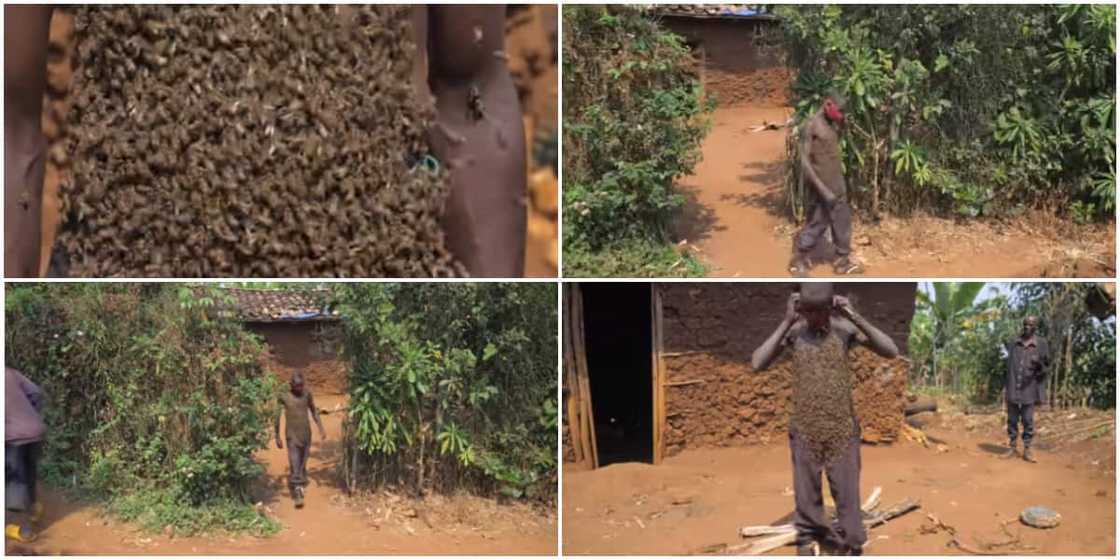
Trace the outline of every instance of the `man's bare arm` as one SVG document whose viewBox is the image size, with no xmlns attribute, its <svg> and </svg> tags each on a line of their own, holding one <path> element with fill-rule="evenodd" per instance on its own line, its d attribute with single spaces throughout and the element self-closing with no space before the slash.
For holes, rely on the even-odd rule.
<svg viewBox="0 0 1120 560">
<path fill-rule="evenodd" d="M 813 117 L 808 122 L 802 131 L 800 158 L 802 172 L 809 182 L 814 188 L 821 199 L 828 204 L 832 204 L 835 201 L 836 197 L 828 187 L 823 182 L 816 173 L 811 164 L 809 155 L 812 147 L 812 138 L 814 131 L 814 127 L 818 125 L 818 117 Z"/>
<path fill-rule="evenodd" d="M 787 305 L 787 312 L 782 321 L 766 341 L 752 353 L 752 370 L 757 371 L 762 371 L 769 367 L 773 360 L 777 357 L 784 346 L 784 340 L 797 319 L 796 303 L 799 296 L 795 293 L 791 295 Z"/>
<path fill-rule="evenodd" d="M 527 212 L 526 205 L 526 143 L 519 98 L 505 60 L 504 48 L 506 7 L 502 5 L 440 5 L 427 8 L 427 42 L 417 44 L 427 49 L 428 83 L 436 99 L 437 121 L 428 136 L 435 156 L 450 170 L 451 191 L 447 201 L 443 223 L 449 249 L 466 267 L 473 277 L 519 277 L 523 275 Z"/>
<path fill-rule="evenodd" d="M 284 410 L 282 400 L 274 417 L 275 440 L 278 448 L 282 449 L 283 445 L 280 434 L 280 428 L 281 418 Z"/>
<path fill-rule="evenodd" d="M 898 355 L 898 347 L 891 338 L 873 325 L 857 312 L 847 298 L 843 296 L 834 296 L 834 304 L 849 321 L 867 337 L 866 346 L 881 356 L 892 359 Z"/>
<path fill-rule="evenodd" d="M 4 128 L 4 221 L 4 272 L 7 277 L 31 277 L 39 274 L 42 198 L 46 159 L 46 141 L 41 128 L 43 96 L 46 88 L 46 71 L 50 21 L 53 7 L 24 5 L 20 6 L 5 6 L 4 43 L 5 47 L 4 62 L 5 119 Z"/>
<path fill-rule="evenodd" d="M 318 427 L 321 439 L 325 440 L 326 438 L 325 432 L 318 409 L 314 402 L 311 392 L 309 390 L 308 395 L 308 406 L 313 419 Z"/>
</svg>

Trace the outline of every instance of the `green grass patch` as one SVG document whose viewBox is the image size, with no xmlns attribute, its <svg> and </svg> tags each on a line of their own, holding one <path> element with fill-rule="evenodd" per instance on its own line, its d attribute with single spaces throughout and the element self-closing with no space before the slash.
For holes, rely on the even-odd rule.
<svg viewBox="0 0 1120 560">
<path fill-rule="evenodd" d="M 692 255 L 683 255 L 671 245 L 642 240 L 634 240 L 620 243 L 607 247 L 600 251 L 592 251 L 585 247 L 574 246 L 565 248 L 563 265 L 565 277 L 583 278 L 594 277 L 634 277 L 645 278 L 668 277 L 705 277 L 710 267 Z"/>
<path fill-rule="evenodd" d="M 145 531 L 160 532 L 170 525 L 177 536 L 189 536 L 218 531 L 236 534 L 245 533 L 260 537 L 271 536 L 278 532 L 281 527 L 279 523 L 260 512 L 248 504 L 230 500 L 198 505 L 193 505 L 177 498 L 174 491 L 156 489 L 146 489 L 117 496 L 109 500 L 106 507 L 109 513 L 123 520 L 137 525 Z"/>
</svg>

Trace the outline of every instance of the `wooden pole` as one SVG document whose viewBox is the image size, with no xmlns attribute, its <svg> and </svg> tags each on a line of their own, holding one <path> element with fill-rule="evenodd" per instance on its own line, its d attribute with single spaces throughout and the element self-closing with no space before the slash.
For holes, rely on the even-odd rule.
<svg viewBox="0 0 1120 560">
<path fill-rule="evenodd" d="M 576 374 L 581 393 L 580 401 L 582 410 L 581 421 L 586 445 L 590 455 L 590 466 L 595 469 L 599 466 L 593 409 L 593 397 L 591 393 L 588 375 L 585 340 L 581 289 L 579 284 L 575 284 L 571 292 L 571 322 L 573 333 L 572 338 L 576 369 Z"/>
<path fill-rule="evenodd" d="M 664 458 L 666 425 L 665 404 L 666 397 L 665 392 L 666 377 L 664 367 L 663 352 L 663 335 L 662 312 L 660 295 L 657 284 L 650 284 L 651 298 L 652 346 L 653 417 L 653 464 L 659 464 Z"/>
<path fill-rule="evenodd" d="M 564 356 L 564 369 L 565 381 L 568 389 L 567 408 L 567 422 L 569 430 L 569 439 L 573 448 L 576 462 L 591 467 L 588 463 L 590 458 L 588 450 L 584 445 L 583 431 L 581 423 L 580 392 L 576 373 L 571 324 L 570 301 L 571 284 L 564 284 L 563 289 L 563 325 L 562 340 Z"/>
</svg>

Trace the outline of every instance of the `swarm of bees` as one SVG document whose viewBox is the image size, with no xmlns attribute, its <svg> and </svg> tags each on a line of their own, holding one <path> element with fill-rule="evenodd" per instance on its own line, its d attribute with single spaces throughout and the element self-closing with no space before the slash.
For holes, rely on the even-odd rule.
<svg viewBox="0 0 1120 560">
<path fill-rule="evenodd" d="M 817 345 L 798 339 L 792 347 L 792 362 L 793 374 L 792 399 L 793 403 L 792 424 L 794 430 L 805 443 L 819 465 L 829 465 L 841 457 L 847 449 L 856 433 L 852 395 L 853 386 L 843 342 L 834 334 L 829 334 L 826 339 Z"/>
<path fill-rule="evenodd" d="M 407 6 L 353 6 L 352 18 L 339 17 L 337 6 L 242 6 L 94 5 L 75 9 L 78 51 L 74 102 L 68 118 L 73 172 L 62 188 L 63 223 L 57 246 L 67 258 L 71 276 L 274 277 L 394 277 L 465 276 L 465 270 L 446 250 L 439 218 L 448 187 L 445 170 L 415 164 L 428 154 L 424 133 L 435 110 L 414 97 L 410 79 L 415 50 L 410 37 Z"/>
</svg>

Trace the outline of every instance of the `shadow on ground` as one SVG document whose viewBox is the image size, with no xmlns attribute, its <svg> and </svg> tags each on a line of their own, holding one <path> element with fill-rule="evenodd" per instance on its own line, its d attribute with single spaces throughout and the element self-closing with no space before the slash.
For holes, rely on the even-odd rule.
<svg viewBox="0 0 1120 560">
<path fill-rule="evenodd" d="M 713 231 L 724 231 L 727 227 L 719 224 L 714 211 L 700 202 L 698 198 L 699 186 L 679 185 L 677 190 L 684 198 L 684 203 L 678 211 L 678 215 L 674 221 L 674 229 L 673 234 L 677 240 L 686 240 L 690 243 L 697 244 L 708 239 Z"/>
<path fill-rule="evenodd" d="M 771 161 L 769 162 L 747 162 L 742 165 L 743 173 L 738 176 L 739 181 L 755 190 L 758 185 L 765 185 L 761 191 L 721 196 L 721 200 L 744 206 L 751 206 L 766 210 L 770 215 L 788 222 L 790 218 L 782 187 L 784 179 L 786 165 L 784 161 Z"/>
<path fill-rule="evenodd" d="M 1006 446 L 1002 445 L 998 445 L 989 443 L 979 443 L 977 447 L 981 450 L 990 454 L 997 455 L 1002 455 L 1006 453 L 1010 448 Z"/>
</svg>

